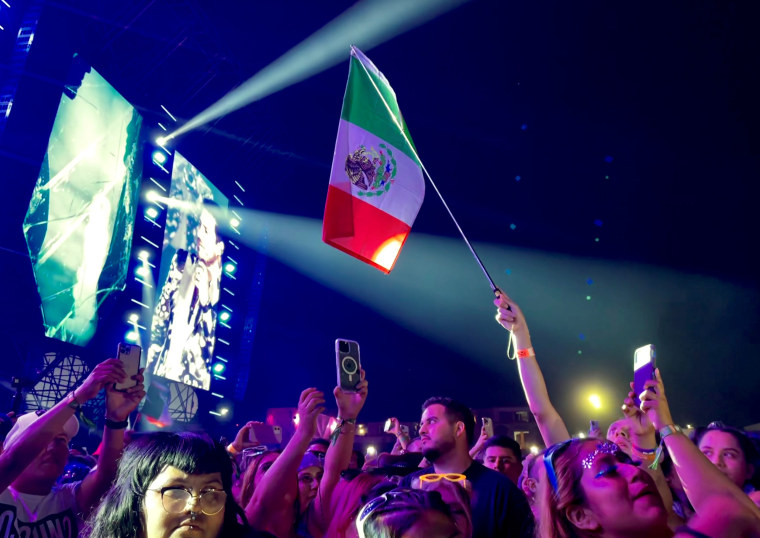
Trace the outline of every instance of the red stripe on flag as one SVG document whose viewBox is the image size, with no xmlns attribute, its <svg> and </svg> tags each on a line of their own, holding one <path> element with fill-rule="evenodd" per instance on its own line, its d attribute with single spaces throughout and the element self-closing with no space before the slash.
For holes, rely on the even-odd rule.
<svg viewBox="0 0 760 538">
<path fill-rule="evenodd" d="M 409 225 L 372 205 L 342 190 L 329 185 L 323 224 L 323 241 L 328 244 L 373 266 L 386 273 L 390 272 L 411 229 Z"/>
</svg>

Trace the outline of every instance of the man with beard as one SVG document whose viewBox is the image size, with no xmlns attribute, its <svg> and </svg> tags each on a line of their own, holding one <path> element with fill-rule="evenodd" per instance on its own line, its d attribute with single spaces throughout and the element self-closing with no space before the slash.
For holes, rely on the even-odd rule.
<svg viewBox="0 0 760 538">
<path fill-rule="evenodd" d="M 414 479 L 426 474 L 463 474 L 472 487 L 471 500 L 473 527 L 473 538 L 498 537 L 529 537 L 533 535 L 533 519 L 527 500 L 517 487 L 505 476 L 484 466 L 470 457 L 469 450 L 474 438 L 475 419 L 470 409 L 461 403 L 447 397 L 435 397 L 427 400 L 422 407 L 423 411 L 419 430 L 423 456 L 433 465 L 406 477 L 403 485 L 410 486 Z"/>
</svg>

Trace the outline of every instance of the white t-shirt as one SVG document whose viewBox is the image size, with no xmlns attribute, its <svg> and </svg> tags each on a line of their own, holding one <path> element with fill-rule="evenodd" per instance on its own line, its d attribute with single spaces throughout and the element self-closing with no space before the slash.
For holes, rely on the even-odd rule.
<svg viewBox="0 0 760 538">
<path fill-rule="evenodd" d="M 82 523 L 76 501 L 76 489 L 81 482 L 76 482 L 54 487 L 48 495 L 37 495 L 18 492 L 9 488 L 0 493 L 0 537 L 37 538 L 76 538 Z"/>
</svg>

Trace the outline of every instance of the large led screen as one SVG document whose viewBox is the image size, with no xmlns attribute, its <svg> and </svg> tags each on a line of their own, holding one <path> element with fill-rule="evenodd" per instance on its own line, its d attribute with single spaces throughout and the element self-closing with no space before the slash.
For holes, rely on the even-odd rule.
<svg viewBox="0 0 760 538">
<path fill-rule="evenodd" d="M 75 56 L 62 95 L 46 152 L 23 225 L 24 232 L 40 297 L 46 336 L 85 346 L 97 331 L 100 308 L 109 295 L 125 288 L 142 169 L 143 123 L 141 116 L 113 87 L 79 57 Z"/>
<path fill-rule="evenodd" d="M 206 390 L 210 388 L 211 366 L 216 340 L 217 311 L 221 286 L 223 243 L 219 233 L 217 217 L 220 213 L 219 208 L 227 208 L 228 200 L 201 173 L 180 154 L 175 152 L 159 276 L 161 291 L 156 301 L 151 326 L 151 341 L 148 351 L 148 368 L 154 375 Z"/>
</svg>

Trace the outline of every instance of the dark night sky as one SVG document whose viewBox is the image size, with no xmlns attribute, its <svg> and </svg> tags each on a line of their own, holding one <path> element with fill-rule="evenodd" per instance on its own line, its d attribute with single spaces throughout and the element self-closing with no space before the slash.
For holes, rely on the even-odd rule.
<svg viewBox="0 0 760 538">
<path fill-rule="evenodd" d="M 738 425 L 760 422 L 756 405 L 760 325 L 755 184 L 760 170 L 758 152 L 756 5 L 751 2 L 511 2 L 474 0 L 366 52 L 390 80 L 420 155 L 496 281 L 524 307 L 552 398 L 572 430 L 582 428 L 593 415 L 583 396 L 593 389 L 606 397 L 602 421 L 609 423 L 623 398 L 635 347 L 654 342 L 676 421 L 698 423 L 719 418 Z M 359 340 L 372 389 L 366 412 L 368 420 L 394 415 L 412 420 L 426 396 L 443 393 L 458 396 L 474 407 L 523 404 L 515 363 L 504 358 L 505 334 L 492 320 L 491 292 L 431 188 L 394 272 L 387 276 L 320 243 L 319 229 L 348 62 L 344 62 L 178 139 L 175 147 L 225 192 L 234 192 L 234 179 L 245 185 L 247 203 L 269 227 L 270 238 L 247 399 L 237 407 L 236 419 L 258 418 L 265 407 L 295 404 L 299 391 L 310 383 L 326 390 L 334 383 L 333 339 L 340 336 Z M 187 120 L 341 13 L 348 3 L 230 2 L 144 2 L 106 2 L 55 3 L 44 8 L 31 56 L 25 93 L 20 93 L 3 141 L 0 173 L 11 207 L 2 214 L 1 266 L 10 291 L 3 295 L 3 339 L 12 341 L 10 356 L 22 356 L 42 331 L 29 261 L 11 251 L 25 251 L 20 229 L 58 100 L 54 80 L 66 71 L 65 58 L 77 50 L 153 123 L 165 120 L 160 105 Z M 2 372 L 13 374 L 13 361 L 5 360 Z"/>
</svg>

